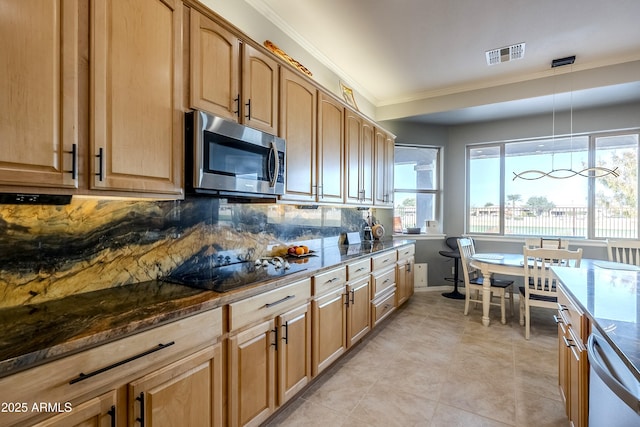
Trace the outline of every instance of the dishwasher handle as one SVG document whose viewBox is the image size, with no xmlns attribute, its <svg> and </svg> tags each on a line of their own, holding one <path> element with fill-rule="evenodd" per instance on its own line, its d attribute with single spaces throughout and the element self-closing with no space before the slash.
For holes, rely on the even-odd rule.
<svg viewBox="0 0 640 427">
<path fill-rule="evenodd" d="M 622 383 L 618 380 L 612 370 L 611 364 L 605 360 L 607 352 L 613 357 L 620 358 L 614 351 L 612 347 L 603 339 L 593 334 L 588 337 L 587 347 L 588 357 L 592 371 L 607 385 L 611 391 L 631 409 L 640 415 L 640 396 L 635 395 Z"/>
</svg>

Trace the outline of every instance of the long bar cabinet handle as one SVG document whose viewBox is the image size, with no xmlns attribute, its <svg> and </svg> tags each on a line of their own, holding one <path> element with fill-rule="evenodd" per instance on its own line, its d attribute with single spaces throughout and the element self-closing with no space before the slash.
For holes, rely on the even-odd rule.
<svg viewBox="0 0 640 427">
<path fill-rule="evenodd" d="M 287 296 L 274 302 L 265 304 L 265 308 L 269 308 L 282 303 L 288 300 L 295 298 L 295 295 L 289 295 Z"/>
<path fill-rule="evenodd" d="M 116 427 L 116 408 L 113 404 L 107 413 L 109 415 L 111 419 L 111 424 L 110 422 L 111 427 Z"/>
<path fill-rule="evenodd" d="M 110 365 L 96 370 L 91 372 L 87 374 L 81 373 L 75 378 L 73 378 L 68 384 L 74 384 L 112 369 L 148 355 L 174 345 L 176 341 L 172 341 L 165 344 L 159 344 L 155 347 L 133 356 Z"/>
</svg>

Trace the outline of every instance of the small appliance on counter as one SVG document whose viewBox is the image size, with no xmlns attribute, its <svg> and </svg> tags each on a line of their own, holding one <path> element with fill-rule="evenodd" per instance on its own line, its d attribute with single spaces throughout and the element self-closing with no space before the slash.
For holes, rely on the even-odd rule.
<svg viewBox="0 0 640 427">
<path fill-rule="evenodd" d="M 385 230 L 383 226 L 373 218 L 369 215 L 364 222 L 363 231 L 363 240 L 368 241 L 379 240 L 383 238 L 385 233 Z"/>
</svg>

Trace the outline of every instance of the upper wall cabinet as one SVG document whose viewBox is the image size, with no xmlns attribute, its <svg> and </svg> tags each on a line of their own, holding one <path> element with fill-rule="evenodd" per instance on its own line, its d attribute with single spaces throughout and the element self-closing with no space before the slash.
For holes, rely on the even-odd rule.
<svg viewBox="0 0 640 427">
<path fill-rule="evenodd" d="M 318 103 L 318 111 L 317 178 L 317 202 L 324 202 L 341 203 L 345 200 L 343 196 L 344 180 L 344 107 L 341 102 L 326 94 L 319 92 Z"/>
<path fill-rule="evenodd" d="M 297 201 L 308 201 L 315 202 L 317 189 L 316 176 L 316 159 L 317 91 L 316 87 L 297 74 L 283 67 L 281 71 L 280 88 L 280 136 L 286 139 L 286 172 L 285 195 L 282 199 Z"/>
<path fill-rule="evenodd" d="M 345 112 L 346 182 L 346 193 L 345 202 L 355 204 L 364 204 L 369 205 L 373 204 L 373 189 L 374 153 L 374 127 L 372 123 L 365 119 L 359 114 L 346 107 Z"/>
<path fill-rule="evenodd" d="M 278 110 L 278 64 L 275 60 L 249 44 L 241 42 L 237 35 L 191 8 L 190 17 L 190 104 L 191 108 L 207 111 L 211 113 L 273 134 L 277 134 Z"/>
<path fill-rule="evenodd" d="M 375 128 L 375 148 L 374 152 L 375 162 L 375 170 L 374 174 L 375 178 L 374 205 L 382 207 L 393 207 L 393 195 L 394 185 L 393 176 L 394 172 L 393 168 L 394 164 L 394 137 L 379 128 Z"/>
<path fill-rule="evenodd" d="M 181 36 L 182 32 L 182 3 L 178 0 L 94 0 L 92 4 L 91 25 L 92 36 L 91 59 L 92 92 L 91 175 L 90 185 L 92 189 L 102 189 L 181 194 L 182 190 L 183 117 L 181 108 L 182 68 Z"/>
<path fill-rule="evenodd" d="M 0 139 L 2 146 L 0 153 L 0 184 L 66 188 L 72 189 L 78 187 L 78 31 L 78 1 L 47 0 L 38 2 L 37 7 L 31 2 L 20 0 L 5 0 L 0 3 L 0 16 L 4 17 L 0 30 L 0 67 L 2 74 L 0 86 Z"/>
</svg>

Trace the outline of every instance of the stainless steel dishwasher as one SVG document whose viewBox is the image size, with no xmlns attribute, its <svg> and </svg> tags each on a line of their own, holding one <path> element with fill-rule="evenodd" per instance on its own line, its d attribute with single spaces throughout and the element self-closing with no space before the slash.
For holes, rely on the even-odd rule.
<svg viewBox="0 0 640 427">
<path fill-rule="evenodd" d="M 588 339 L 587 348 L 590 365 L 589 396 L 589 427 L 640 427 L 640 383 L 611 346 L 601 335 L 594 333 Z"/>
</svg>

